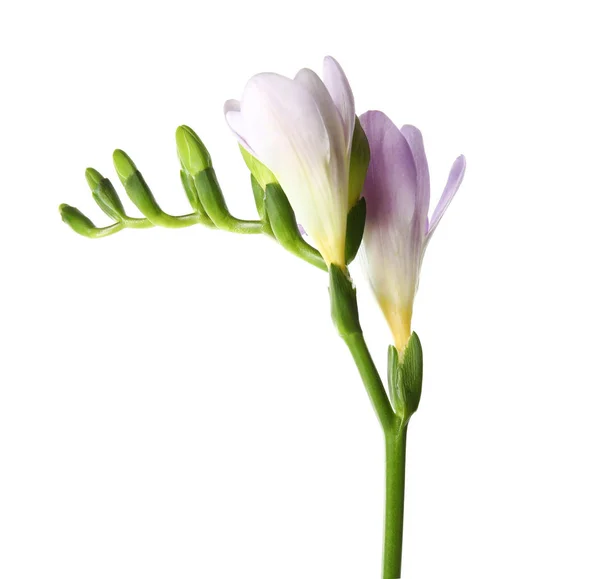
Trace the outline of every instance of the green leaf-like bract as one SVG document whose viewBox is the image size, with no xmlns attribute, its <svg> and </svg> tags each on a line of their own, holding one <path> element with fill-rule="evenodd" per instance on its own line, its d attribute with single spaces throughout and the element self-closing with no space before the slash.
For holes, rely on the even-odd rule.
<svg viewBox="0 0 600 579">
<path fill-rule="evenodd" d="M 334 323 L 340 335 L 344 339 L 353 334 L 362 332 L 359 320 L 356 292 L 352 282 L 347 273 L 337 266 L 332 264 L 329 269 L 330 275 L 330 281 L 329 288 L 331 303 L 331 315 Z"/>
<path fill-rule="evenodd" d="M 347 227 L 345 247 L 346 263 L 349 264 L 353 261 L 360 247 L 362 241 L 366 220 L 366 214 L 367 210 L 365 198 L 361 198 L 351 209 L 347 218 Z"/>
<path fill-rule="evenodd" d="M 413 332 L 405 349 L 401 360 L 396 348 L 392 344 L 388 350 L 388 384 L 392 403 L 396 412 L 407 422 L 418 408 L 421 398 L 423 374 L 423 358 L 422 347 L 417 334 Z"/>
</svg>

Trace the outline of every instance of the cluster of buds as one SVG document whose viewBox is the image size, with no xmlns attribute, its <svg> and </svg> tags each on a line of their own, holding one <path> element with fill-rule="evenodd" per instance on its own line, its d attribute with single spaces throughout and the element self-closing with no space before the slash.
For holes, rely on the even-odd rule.
<svg viewBox="0 0 600 579">
<path fill-rule="evenodd" d="M 94 199 L 103 212 L 115 221 L 107 227 L 96 227 L 93 222 L 78 209 L 63 203 L 59 209 L 63 220 L 76 232 L 89 238 L 105 237 L 126 228 L 141 229 L 159 226 L 170 228 L 179 228 L 199 224 L 233 233 L 265 234 L 277 240 L 284 248 L 320 269 L 327 271 L 327 263 L 319 251 L 304 239 L 302 227 L 298 223 L 294 210 L 280 184 L 271 171 L 244 148 L 240 147 L 243 158 L 251 172 L 251 185 L 259 220 L 238 219 L 230 213 L 213 167 L 209 152 L 197 134 L 189 126 L 179 126 L 176 132 L 177 151 L 181 166 L 180 176 L 182 185 L 192 209 L 191 213 L 179 216 L 170 215 L 163 211 L 151 191 L 144 178 L 128 155 L 118 148 L 113 155 L 115 170 L 127 195 L 144 217 L 132 217 L 127 215 L 118 194 L 110 180 L 91 167 L 86 170 L 86 178 Z M 354 204 L 346 217 L 346 240 L 344 253 L 348 265 L 357 254 L 362 238 L 366 216 L 365 202 L 362 198 Z M 353 157 L 360 159 L 368 145 L 363 132 L 363 139 L 355 141 Z M 362 162 L 364 170 L 359 178 L 363 183 L 366 173 L 366 165 Z"/>
</svg>

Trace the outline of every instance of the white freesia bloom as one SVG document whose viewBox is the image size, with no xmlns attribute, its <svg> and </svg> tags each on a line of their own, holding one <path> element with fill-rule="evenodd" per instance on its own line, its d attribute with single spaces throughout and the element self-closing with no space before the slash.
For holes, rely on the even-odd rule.
<svg viewBox="0 0 600 579">
<path fill-rule="evenodd" d="M 328 264 L 345 265 L 344 251 L 348 208 L 348 189 L 350 156 L 355 120 L 354 98 L 345 74 L 335 59 L 325 57 L 323 81 L 310 69 L 301 69 L 293 80 L 275 73 L 262 73 L 251 78 L 246 85 L 241 101 L 230 100 L 225 103 L 225 116 L 230 127 L 236 135 L 241 145 L 273 172 L 284 190 L 300 222 Z"/>
</svg>

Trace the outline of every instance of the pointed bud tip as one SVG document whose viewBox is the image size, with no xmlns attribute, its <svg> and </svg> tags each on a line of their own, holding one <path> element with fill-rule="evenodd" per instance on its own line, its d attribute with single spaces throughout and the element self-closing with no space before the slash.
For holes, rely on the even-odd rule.
<svg viewBox="0 0 600 579">
<path fill-rule="evenodd" d="M 95 227 L 92 221 L 88 218 L 76 208 L 67 204 L 60 204 L 59 209 L 62 220 L 76 232 L 85 236 L 91 236 Z"/>
<path fill-rule="evenodd" d="M 182 166 L 186 172 L 193 176 L 212 166 L 210 154 L 197 134 L 188 126 L 182 125 L 177 128 L 176 133 L 176 142 L 179 158 Z"/>
<path fill-rule="evenodd" d="M 88 184 L 91 190 L 94 191 L 98 186 L 101 181 L 102 181 L 103 177 L 98 171 L 92 168 L 87 168 L 85 172 L 85 176 Z"/>
<path fill-rule="evenodd" d="M 113 152 L 113 161 L 115 169 L 120 179 L 123 183 L 129 179 L 137 170 L 137 168 L 131 159 L 124 151 L 118 149 Z"/>
</svg>

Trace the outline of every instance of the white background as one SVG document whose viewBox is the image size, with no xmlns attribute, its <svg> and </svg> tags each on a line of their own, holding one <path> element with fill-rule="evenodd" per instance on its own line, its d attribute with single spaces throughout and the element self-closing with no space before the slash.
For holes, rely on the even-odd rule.
<svg viewBox="0 0 600 579">
<path fill-rule="evenodd" d="M 116 146 L 130 152 L 167 212 L 187 212 L 179 181 L 173 130 L 183 122 L 197 129 L 209 148 L 231 208 L 241 218 L 255 215 L 247 172 L 221 114 L 223 100 L 239 97 L 249 76 L 266 69 L 292 75 L 304 65 L 319 70 L 324 54 L 333 54 L 345 69 L 355 93 L 358 112 L 380 107 L 398 124 L 413 123 L 424 131 L 436 201 L 453 160 L 461 152 L 468 158 L 467 177 L 427 252 L 413 319 L 426 353 L 424 396 L 409 432 L 404 575 L 406 579 L 600 578 L 600 420 L 598 235 L 600 135 L 597 19 L 594 2 L 474 1 L 362 2 L 188 2 L 70 1 L 4 3 L 0 13 L 2 76 L 0 142 L 1 261 L 0 468 L 0 576 L 4 579 L 262 578 L 375 579 L 379 576 L 383 489 L 383 446 L 379 427 L 350 358 L 329 320 L 326 277 L 265 238 L 243 237 L 203 229 L 127 231 L 97 242 L 74 235 L 58 218 L 60 202 L 76 205 L 100 224 L 108 224 L 91 199 L 83 174 L 89 165 L 114 178 L 110 155 Z M 383 372 L 390 335 L 356 268 L 364 331 Z"/>
</svg>

